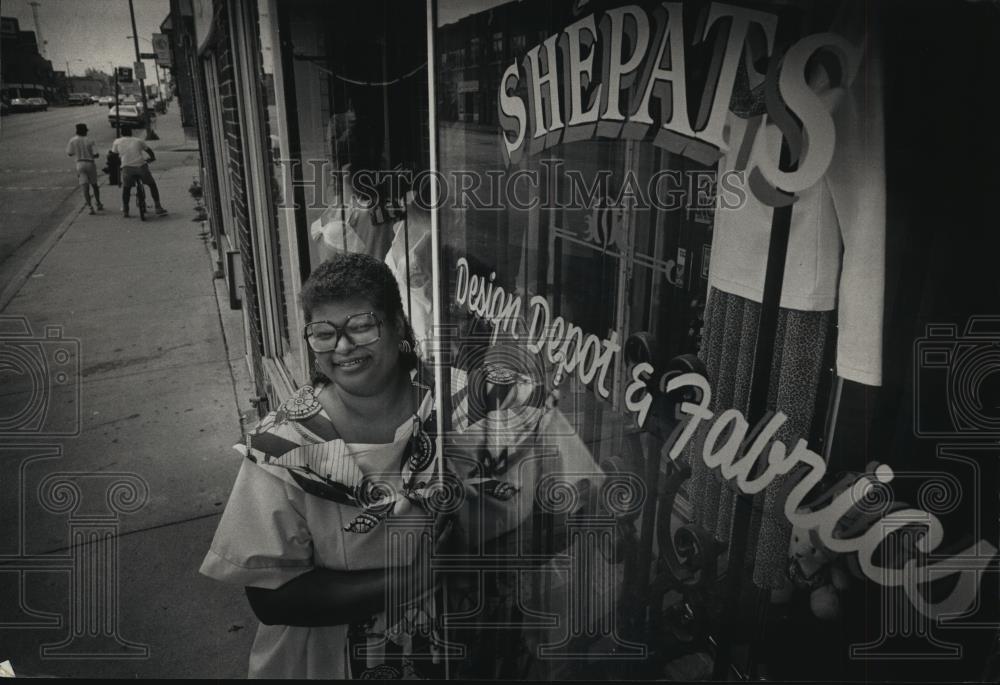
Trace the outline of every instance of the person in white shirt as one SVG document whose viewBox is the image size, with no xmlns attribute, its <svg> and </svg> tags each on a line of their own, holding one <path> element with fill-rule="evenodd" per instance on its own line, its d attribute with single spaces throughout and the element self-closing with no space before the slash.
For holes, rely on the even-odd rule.
<svg viewBox="0 0 1000 685">
<path fill-rule="evenodd" d="M 111 151 L 119 155 L 122 172 L 122 212 L 124 217 L 129 217 L 129 204 L 132 186 L 138 183 L 144 183 L 149 186 L 154 203 L 156 214 L 165 214 L 166 210 L 161 205 L 158 188 L 148 166 L 148 161 L 155 161 L 155 155 L 145 142 L 133 137 L 131 127 L 121 126 L 121 136 L 112 143 Z"/>
<path fill-rule="evenodd" d="M 76 157 L 76 169 L 80 185 L 83 190 L 84 198 L 90 214 L 96 213 L 91 201 L 91 190 L 92 188 L 97 210 L 104 210 L 100 198 L 96 168 L 94 160 L 98 155 L 94 149 L 94 143 L 87 137 L 88 127 L 82 123 L 76 125 L 76 135 L 70 139 L 66 149 L 67 156 Z"/>
</svg>

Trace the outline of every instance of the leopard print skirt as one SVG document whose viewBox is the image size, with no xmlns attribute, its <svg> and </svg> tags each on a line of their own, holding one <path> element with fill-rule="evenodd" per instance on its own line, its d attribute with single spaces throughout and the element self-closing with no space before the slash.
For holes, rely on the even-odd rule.
<svg viewBox="0 0 1000 685">
<path fill-rule="evenodd" d="M 816 394 L 821 375 L 825 344 L 830 330 L 833 313 L 829 311 L 802 311 L 780 308 L 769 382 L 768 410 L 784 412 L 788 419 L 774 437 L 791 447 L 800 438 L 808 438 L 816 403 Z M 713 289 L 708 300 L 699 357 L 705 362 L 713 393 L 710 408 L 717 414 L 731 407 L 747 413 L 755 345 L 761 310 L 760 303 L 732 294 Z M 787 554 L 792 527 L 783 514 L 783 498 L 788 489 L 788 479 L 797 477 L 794 473 L 777 479 L 755 498 L 750 530 L 755 532 L 756 541 L 748 548 L 746 564 L 753 567 L 754 583 L 761 587 L 779 587 L 787 570 Z M 722 480 L 717 471 L 708 469 L 700 457 L 709 424 L 704 422 L 686 451 L 692 474 L 687 484 L 689 496 L 694 505 L 695 521 L 724 543 L 730 541 L 736 493 L 732 485 Z"/>
</svg>

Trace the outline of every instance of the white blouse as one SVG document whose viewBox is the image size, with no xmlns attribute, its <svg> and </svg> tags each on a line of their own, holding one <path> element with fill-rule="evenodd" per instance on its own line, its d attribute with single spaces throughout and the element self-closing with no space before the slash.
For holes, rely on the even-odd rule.
<svg viewBox="0 0 1000 685">
<path fill-rule="evenodd" d="M 201 573 L 214 579 L 237 585 L 275 589 L 315 567 L 342 571 L 382 568 L 386 566 L 387 526 L 380 526 L 366 534 L 345 533 L 342 528 L 358 514 L 358 509 L 308 494 L 296 486 L 244 459 L 210 549 L 200 569 Z M 348 625 L 309 627 L 260 624 L 251 650 L 249 672 L 250 678 L 351 678 L 346 654 Z M 412 421 L 408 419 L 397 428 L 393 442 L 384 444 L 342 443 L 364 474 L 398 471 L 404 448 L 411 435 Z"/>
<path fill-rule="evenodd" d="M 886 200 L 881 66 L 877 56 L 869 52 L 862 61 L 854 81 L 839 100 L 833 91 L 825 92 L 836 126 L 835 153 L 824 178 L 802 193 L 792 207 L 791 224 L 780 307 L 811 312 L 838 309 L 837 374 L 843 378 L 870 385 L 881 385 L 881 374 L 885 254 Z M 723 202 L 732 200 L 720 194 L 715 218 L 709 277 L 710 287 L 758 302 L 762 300 L 773 209 L 757 200 L 746 185 L 746 202 L 736 210 L 722 207 Z M 729 152 L 720 162 L 720 173 L 734 171 L 749 121 L 730 113 L 727 120 Z M 780 130 L 766 119 L 754 142 L 747 170 L 753 167 L 753 159 L 765 155 L 777 161 L 781 144 Z"/>
</svg>

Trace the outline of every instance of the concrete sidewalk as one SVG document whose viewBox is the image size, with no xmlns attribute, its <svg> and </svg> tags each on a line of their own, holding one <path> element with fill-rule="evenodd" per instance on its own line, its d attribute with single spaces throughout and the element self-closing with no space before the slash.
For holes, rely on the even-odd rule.
<svg viewBox="0 0 1000 685">
<path fill-rule="evenodd" d="M 0 661 L 10 660 L 17 674 L 102 677 L 244 677 L 256 623 L 241 590 L 201 578 L 196 571 L 207 549 L 241 460 L 231 447 L 241 436 L 241 416 L 250 394 L 243 355 L 240 312 L 230 311 L 223 281 L 213 280 L 213 259 L 203 223 L 192 222 L 194 202 L 187 189 L 197 174 L 197 148 L 180 128 L 175 111 L 157 120 L 156 163 L 152 166 L 168 215 L 140 223 L 133 202 L 131 219 L 121 218 L 119 187 L 102 187 L 103 213 L 72 215 L 60 237 L 42 254 L 0 314 L 0 538 Z M 44 358 L 36 374 L 17 365 Z M 26 322 L 32 337 L 16 332 Z"/>
</svg>

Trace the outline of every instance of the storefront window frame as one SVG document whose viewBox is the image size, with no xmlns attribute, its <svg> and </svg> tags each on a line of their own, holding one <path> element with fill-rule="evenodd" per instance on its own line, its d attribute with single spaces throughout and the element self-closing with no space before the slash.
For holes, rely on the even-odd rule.
<svg viewBox="0 0 1000 685">
<path fill-rule="evenodd" d="M 302 246 L 309 239 L 304 214 L 296 210 L 298 189 L 293 178 L 293 167 L 286 161 L 294 159 L 297 149 L 292 147 L 293 139 L 290 123 L 292 119 L 288 109 L 288 92 L 286 88 L 287 62 L 282 34 L 286 30 L 281 18 L 278 0 L 256 0 L 260 3 L 266 3 L 274 70 L 273 83 L 277 117 L 270 125 L 275 129 L 279 139 L 280 159 L 274 161 L 280 173 L 281 196 L 284 200 L 282 206 L 273 208 L 278 220 L 278 231 L 284 231 L 283 249 L 287 251 L 286 259 L 290 268 L 284 275 L 288 307 L 286 311 L 290 349 L 279 357 L 279 366 L 295 386 L 307 382 L 312 372 L 309 356 L 298 334 L 306 324 L 301 307 L 297 306 L 303 283 L 309 272 L 308 252 L 303 256 Z"/>
<path fill-rule="evenodd" d="M 212 144 L 214 148 L 215 158 L 219 163 L 220 182 L 217 184 L 220 192 L 219 204 L 222 211 L 221 224 L 221 231 L 228 244 L 228 250 L 237 249 L 233 242 L 233 237 L 236 233 L 233 215 L 232 198 L 227 180 L 231 162 L 226 145 L 220 136 L 212 136 Z M 214 53 L 210 53 L 207 57 L 201 60 L 204 74 L 206 79 L 207 101 L 211 125 L 214 131 L 224 131 L 221 113 L 221 105 L 219 98 L 218 68 Z"/>
<path fill-rule="evenodd" d="M 278 208 L 273 206 L 269 185 L 271 172 L 266 161 L 265 128 L 260 109 L 262 101 L 257 67 L 260 57 L 258 29 L 259 23 L 256 3 L 229 3 L 230 21 L 233 27 L 231 47 L 233 51 L 241 125 L 244 132 L 242 139 L 249 214 L 255 228 L 251 231 L 255 261 L 259 264 L 258 295 L 260 304 L 264 347 L 263 362 L 270 384 L 279 401 L 293 394 L 297 385 L 294 370 L 287 368 L 281 328 L 283 303 L 280 296 L 279 252 L 272 229 L 278 219 Z M 289 344 L 300 326 L 296 315 L 297 307 L 291 307 L 287 314 Z M 295 296 L 300 285 L 294 275 L 288 274 Z M 283 98 L 276 90 L 276 99 L 279 103 L 279 121 L 282 116 Z"/>
</svg>

